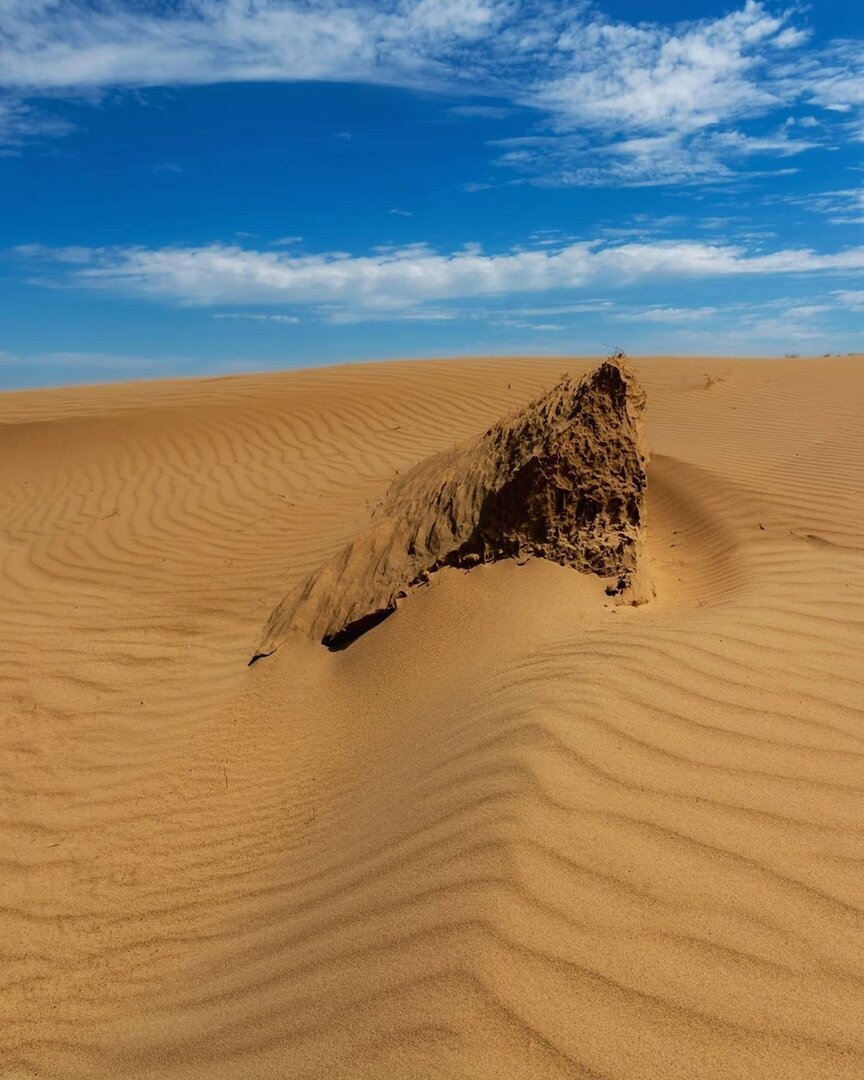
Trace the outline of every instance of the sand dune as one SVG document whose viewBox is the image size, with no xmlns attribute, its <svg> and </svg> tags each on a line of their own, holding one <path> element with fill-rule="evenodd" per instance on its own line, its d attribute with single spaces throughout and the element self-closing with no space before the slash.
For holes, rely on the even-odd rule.
<svg viewBox="0 0 864 1080">
<path fill-rule="evenodd" d="M 512 359 L 351 366 L 275 375 L 0 394 L 0 860 L 0 1078 L 496 1077 L 713 1078 L 848 1078 L 864 1076 L 864 735 L 861 650 L 864 615 L 864 368 L 860 359 L 760 361 L 641 359 L 634 364 L 648 395 L 647 557 L 658 595 L 640 608 L 616 605 L 598 579 L 542 560 L 443 570 L 387 620 L 338 654 L 294 637 L 251 669 L 245 665 L 277 600 L 361 531 L 396 473 L 477 433 L 590 361 Z"/>
</svg>

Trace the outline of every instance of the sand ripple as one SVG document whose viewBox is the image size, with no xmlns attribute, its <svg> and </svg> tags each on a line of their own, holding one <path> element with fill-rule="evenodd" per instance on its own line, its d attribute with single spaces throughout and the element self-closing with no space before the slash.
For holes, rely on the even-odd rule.
<svg viewBox="0 0 864 1080">
<path fill-rule="evenodd" d="M 248 670 L 249 651 L 275 600 L 359 530 L 395 473 L 465 438 L 588 362 L 501 360 L 355 366 L 291 374 L 0 395 L 0 949 L 0 1078 L 515 1077 L 698 1078 L 850 1078 L 864 1076 L 864 737 L 861 650 L 864 615 L 864 453 L 861 361 L 797 361 L 643 360 L 635 365 L 648 392 L 649 479 L 647 538 L 657 600 L 636 610 L 611 604 L 598 581 L 541 561 L 440 572 L 434 584 L 341 654 L 295 642 Z"/>
</svg>

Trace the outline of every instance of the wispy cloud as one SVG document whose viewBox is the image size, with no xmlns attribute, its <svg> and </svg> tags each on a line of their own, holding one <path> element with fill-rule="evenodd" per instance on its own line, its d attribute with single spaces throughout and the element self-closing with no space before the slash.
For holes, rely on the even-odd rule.
<svg viewBox="0 0 864 1080">
<path fill-rule="evenodd" d="M 786 196 L 779 200 L 791 205 L 798 206 L 826 216 L 830 223 L 839 225 L 854 224 L 864 224 L 864 184 L 863 186 L 831 190 L 804 196 Z"/>
<path fill-rule="evenodd" d="M 511 318 L 503 318 L 495 320 L 491 320 L 496 326 L 543 333 L 552 332 L 559 332 L 567 330 L 569 327 L 563 324 L 547 323 L 539 323 L 523 320 Z"/>
<path fill-rule="evenodd" d="M 451 322 L 462 317 L 472 317 L 472 313 L 468 312 L 464 309 L 433 307 L 425 304 L 421 306 L 396 308 L 354 307 L 347 305 L 323 304 L 314 308 L 315 313 L 326 322 L 336 325 L 349 325 L 372 322 L 411 322 L 430 323 Z"/>
<path fill-rule="evenodd" d="M 805 353 L 820 352 L 838 335 L 829 328 L 815 324 L 813 319 L 784 310 L 779 311 L 755 306 L 750 310 L 742 311 L 738 309 L 725 313 L 735 317 L 718 324 L 712 324 L 709 329 L 703 329 L 694 324 L 678 328 L 669 339 L 670 343 L 677 338 L 678 345 L 690 350 L 715 352 L 728 350 L 746 355 L 759 351 L 773 349 L 782 352 L 799 349 Z"/>
<path fill-rule="evenodd" d="M 758 75 L 776 53 L 801 42 L 786 35 L 788 15 L 770 15 L 763 5 L 749 0 L 742 9 L 718 19 L 701 20 L 670 27 L 658 24 L 627 25 L 596 18 L 572 27 L 559 41 L 558 49 L 568 60 L 536 94 L 563 127 L 586 127 L 646 134 L 674 131 L 682 134 L 761 113 L 777 103 Z"/>
<path fill-rule="evenodd" d="M 645 322 L 668 323 L 663 329 L 663 347 L 696 352 L 726 350 L 745 355 L 758 350 L 796 351 L 822 353 L 826 351 L 848 351 L 861 336 L 850 325 L 838 322 L 836 316 L 839 311 L 864 311 L 864 293 L 851 290 L 833 290 L 822 295 L 803 300 L 781 297 L 761 302 L 739 301 L 705 309 L 631 309 L 626 313 L 615 313 L 612 318 L 644 326 Z M 856 308 L 855 296 L 861 296 L 862 304 Z M 669 312 L 672 317 L 666 321 L 664 312 Z M 704 316 L 695 317 L 697 312 L 705 312 Z M 652 312 L 659 313 L 652 319 Z"/>
<path fill-rule="evenodd" d="M 59 117 L 50 115 L 42 109 L 11 96 L 0 97 L 0 156 L 6 156 L 17 153 L 25 142 L 41 136 L 52 137 L 69 134 L 73 126 Z"/>
<path fill-rule="evenodd" d="M 788 117 L 767 130 L 748 134 L 740 125 L 787 110 L 803 96 L 818 64 L 813 60 L 797 79 L 789 53 L 806 42 L 807 33 L 789 26 L 790 12 L 770 13 L 764 5 L 748 0 L 742 9 L 718 19 L 705 19 L 671 26 L 647 23 L 636 26 L 609 21 L 597 16 L 570 28 L 558 41 L 559 58 L 548 78 L 534 88 L 531 101 L 549 114 L 551 134 L 507 151 L 499 160 L 549 184 L 591 186 L 716 182 L 733 176 L 752 155 L 787 158 L 819 145 L 817 138 L 803 137 Z"/>
<path fill-rule="evenodd" d="M 13 352 L 0 349 L 0 378 L 5 388 L 61 385 L 67 383 L 100 383 L 117 380 L 188 377 L 223 373 L 234 374 L 246 371 L 263 371 L 282 368 L 285 361 L 245 356 L 227 359 L 206 358 L 168 353 L 154 356 L 94 351 L 49 351 Z"/>
<path fill-rule="evenodd" d="M 481 119 L 504 120 L 515 111 L 510 107 L 481 104 L 469 104 L 450 107 L 449 112 L 453 115 L 469 119 Z"/>
<path fill-rule="evenodd" d="M 790 93 L 802 92 L 808 102 L 834 112 L 851 115 L 864 106 L 864 41 L 847 39 L 833 42 L 789 70 L 779 73 L 781 78 L 785 75 Z"/>
<path fill-rule="evenodd" d="M 58 351 L 24 354 L 16 354 L 0 349 L 0 366 L 23 366 L 27 365 L 50 366 L 59 369 L 67 368 L 75 370 L 83 366 L 98 369 L 121 370 L 131 372 L 148 370 L 155 364 L 163 364 L 165 359 L 155 360 L 154 358 L 95 352 Z"/>
<path fill-rule="evenodd" d="M 799 8 L 777 9 L 753 0 L 721 17 L 673 23 L 615 21 L 591 3 L 553 4 L 543 0 L 334 0 L 318 5 L 295 0 L 178 0 L 169 4 L 143 4 L 134 0 L 3 0 L 0 27 L 0 83 L 9 94 L 0 108 L 0 137 L 11 141 L 47 128 L 25 104 L 30 96 L 117 87 L 173 86 L 236 81 L 336 80 L 439 89 L 471 95 L 493 94 L 496 104 L 475 101 L 450 107 L 453 115 L 501 120 L 521 106 L 538 119 L 540 141 L 507 149 L 498 161 L 544 183 L 564 185 L 697 183 L 727 179 L 746 167 L 750 157 L 785 159 L 821 143 L 838 123 L 847 137 L 864 137 L 864 42 L 855 39 L 813 47 Z M 804 108 L 821 115 L 790 118 L 790 110 Z"/>
<path fill-rule="evenodd" d="M 841 306 L 853 311 L 864 311 L 864 290 L 836 290 L 832 293 L 837 299 L 837 303 Z"/>
<path fill-rule="evenodd" d="M 529 306 L 508 304 L 507 310 L 511 315 L 533 317 L 544 317 L 581 316 L 589 313 L 604 312 L 614 305 L 612 300 L 589 300 L 584 301 L 536 306 Z"/>
<path fill-rule="evenodd" d="M 6 389 L 21 386 L 56 385 L 65 383 L 100 382 L 173 375 L 201 373 L 201 362 L 191 358 L 172 355 L 156 356 L 142 356 L 92 351 L 39 351 L 20 353 L 0 349 L 0 377 Z"/>
<path fill-rule="evenodd" d="M 257 313 L 229 313 L 221 312 L 212 314 L 213 319 L 228 320 L 247 320 L 270 323 L 295 325 L 301 322 L 300 318 L 296 316 L 283 314 Z"/>
<path fill-rule="evenodd" d="M 811 141 L 790 139 L 781 134 L 751 137 L 736 131 L 700 133 L 685 137 L 676 132 L 628 138 L 599 145 L 590 145 L 583 136 L 504 140 L 491 144 L 509 148 L 497 159 L 496 164 L 511 167 L 534 178 L 540 185 L 593 187 L 715 183 L 738 177 L 740 165 L 755 155 L 788 158 L 818 145 Z M 748 176 L 764 175 L 766 171 L 748 168 Z M 774 167 L 769 172 L 791 171 Z"/>
<path fill-rule="evenodd" d="M 787 116 L 774 131 L 745 132 L 740 125 L 773 116 L 805 97 L 819 69 L 819 58 L 810 57 L 804 72 L 795 53 L 807 41 L 807 32 L 790 24 L 792 12 L 770 12 L 763 4 L 748 0 L 741 9 L 722 17 L 669 25 L 645 23 L 636 26 L 608 20 L 597 14 L 571 24 L 556 42 L 556 55 L 547 77 L 534 85 L 527 99 L 547 112 L 551 133 L 543 140 L 507 152 L 498 163 L 513 166 L 547 184 L 591 186 L 715 182 L 734 176 L 752 155 L 788 157 L 817 145 L 817 140 L 799 137 Z"/>
<path fill-rule="evenodd" d="M 539 249 L 515 249 L 487 255 L 477 244 L 446 254 L 420 244 L 358 256 L 342 252 L 299 255 L 222 245 L 188 248 L 152 248 L 134 247 L 49 249 L 33 245 L 17 249 L 19 256 L 34 269 L 30 280 L 38 284 L 108 290 L 189 305 L 248 304 L 337 305 L 397 312 L 430 301 L 572 289 L 596 285 L 616 287 L 648 278 L 699 278 L 807 273 L 855 272 L 864 269 L 864 245 L 827 254 L 804 248 L 754 253 L 742 247 L 687 240 L 626 243 L 583 241 Z"/>
<path fill-rule="evenodd" d="M 61 120 L 38 119 L 27 101 L 35 97 L 95 90 L 259 81 L 328 80 L 442 88 L 453 81 L 456 63 L 464 48 L 492 34 L 501 21 L 514 11 L 511 0 L 401 0 L 397 4 L 363 0 L 335 0 L 318 6 L 299 0 L 182 0 L 166 4 L 144 4 L 134 0 L 63 0 L 2 0 L 0 7 L 0 86 L 6 91 L 0 102 L 0 140 L 13 147 L 24 136 L 65 130 Z M 337 132 L 334 137 L 351 139 L 349 132 Z"/>
<path fill-rule="evenodd" d="M 612 316 L 617 320 L 629 322 L 679 323 L 701 322 L 716 315 L 718 308 L 707 306 L 696 308 L 655 307 L 639 309 L 617 313 Z"/>
<path fill-rule="evenodd" d="M 84 0 L 4 0 L 0 82 L 23 91 L 81 87 L 183 85 L 238 81 L 339 79 L 345 81 L 438 82 L 440 61 L 462 45 L 489 35 L 513 7 L 508 0 L 406 0 L 397 4 L 342 0 L 314 5 L 295 0 L 182 0 L 169 4 L 143 4 L 130 0 L 105 0 L 97 5 Z"/>
</svg>

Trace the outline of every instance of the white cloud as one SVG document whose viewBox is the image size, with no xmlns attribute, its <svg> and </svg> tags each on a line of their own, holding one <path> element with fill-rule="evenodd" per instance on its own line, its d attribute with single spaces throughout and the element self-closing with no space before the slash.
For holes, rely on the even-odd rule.
<svg viewBox="0 0 864 1080">
<path fill-rule="evenodd" d="M 299 324 L 301 321 L 299 317 L 290 315 L 280 314 L 244 313 L 227 313 L 221 312 L 213 314 L 212 318 L 221 320 L 230 319 L 249 320 L 253 321 L 266 322 L 281 324 Z"/>
<path fill-rule="evenodd" d="M 813 197 L 809 201 L 810 208 L 827 215 L 832 224 L 864 224 L 864 186 L 856 188 L 849 188 L 825 192 Z"/>
<path fill-rule="evenodd" d="M 37 120 L 26 100 L 46 95 L 118 88 L 194 85 L 230 82 L 324 80 L 441 88 L 453 82 L 463 48 L 493 33 L 501 20 L 513 12 L 511 0 L 329 0 L 318 5 L 301 0 L 174 0 L 170 3 L 149 4 L 134 0 L 0 0 L 0 85 L 6 92 L 0 103 L 0 140 L 15 146 L 22 135 L 62 131 L 62 121 Z M 350 132 L 337 132 L 334 137 L 350 139 Z"/>
<path fill-rule="evenodd" d="M 16 153 L 19 147 L 28 140 L 41 136 L 58 136 L 68 134 L 72 129 L 72 125 L 58 117 L 49 115 L 32 105 L 11 97 L 0 97 L 0 156 Z"/>
<path fill-rule="evenodd" d="M 0 349 L 0 376 L 5 388 L 87 383 L 134 379 L 171 378 L 271 370 L 284 367 L 284 359 L 241 357 L 218 359 L 207 357 L 171 354 L 152 356 L 90 351 L 55 351 L 16 353 Z"/>
<path fill-rule="evenodd" d="M 778 33 L 774 39 L 774 43 L 775 47 L 783 49 L 796 47 L 804 44 L 810 36 L 808 31 L 797 29 L 792 27 L 788 27 Z"/>
<path fill-rule="evenodd" d="M 800 304 L 790 306 L 786 308 L 785 313 L 786 317 L 797 320 L 813 318 L 813 316 L 820 315 L 833 310 L 833 305 L 825 304 Z"/>
<path fill-rule="evenodd" d="M 766 196 L 763 201 L 767 205 L 785 205 L 803 208 L 812 212 L 824 215 L 831 224 L 842 225 L 853 224 L 857 225 L 864 224 L 864 184 L 863 186 L 829 190 L 803 195 L 786 194 L 782 195 L 774 194 Z"/>
<path fill-rule="evenodd" d="M 854 311 L 864 311 L 864 290 L 835 290 L 833 293 L 840 305 Z"/>
<path fill-rule="evenodd" d="M 632 322 L 682 323 L 702 321 L 713 316 L 717 313 L 717 308 L 708 306 L 696 308 L 655 307 L 619 313 L 613 316 L 616 320 Z"/>
<path fill-rule="evenodd" d="M 813 144 L 785 137 L 741 132 L 741 124 L 802 102 L 843 115 L 864 108 L 864 52 L 861 41 L 838 42 L 806 54 L 807 30 L 792 23 L 798 12 L 772 9 L 754 0 L 723 16 L 668 24 L 644 21 L 636 25 L 610 20 L 589 3 L 554 4 L 547 0 L 289 0 L 178 0 L 152 5 L 135 0 L 0 0 L 0 83 L 11 95 L 0 108 L 0 136 L 36 125 L 22 100 L 29 96 L 118 87 L 172 86 L 237 81 L 336 80 L 443 89 L 472 95 L 489 94 L 546 118 L 547 142 L 509 151 L 500 160 L 556 184 L 663 184 L 722 179 L 733 174 L 749 154 L 791 155 Z M 508 105 L 477 103 L 453 105 L 452 114 L 498 120 L 513 112 Z"/>
<path fill-rule="evenodd" d="M 759 136 L 749 136 L 735 130 L 716 133 L 711 140 L 716 150 L 730 154 L 742 156 L 756 154 L 775 154 L 781 157 L 790 157 L 819 146 L 819 142 L 813 139 L 791 138 L 789 133 L 793 126 L 787 123 L 776 131 Z"/>
<path fill-rule="evenodd" d="M 50 251 L 50 259 L 55 262 L 81 265 L 97 261 L 102 257 L 104 249 L 91 248 L 83 246 L 69 246 L 49 248 L 39 244 L 18 245 L 15 249 L 16 254 L 24 258 L 43 259 Z"/>
<path fill-rule="evenodd" d="M 567 127 L 597 127 L 601 129 L 651 133 L 673 130 L 682 134 L 741 117 L 759 114 L 778 103 L 773 94 L 762 85 L 758 75 L 775 49 L 788 47 L 789 37 L 781 37 L 788 15 L 770 15 L 762 4 L 748 0 L 742 9 L 718 19 L 708 19 L 673 27 L 651 24 L 635 26 L 596 19 L 573 27 L 558 40 L 559 51 L 569 57 L 565 69 L 538 91 L 537 98 Z"/>
<path fill-rule="evenodd" d="M 0 368 L 19 368 L 26 372 L 32 372 L 35 368 L 57 371 L 69 371 L 72 376 L 78 379 L 82 370 L 89 369 L 117 376 L 132 377 L 137 374 L 150 374 L 155 369 L 181 365 L 192 366 L 194 362 L 170 356 L 157 358 L 84 351 L 61 351 L 21 354 L 0 350 Z"/>
<path fill-rule="evenodd" d="M 179 0 L 169 5 L 146 5 L 127 0 L 105 0 L 97 6 L 85 0 L 3 0 L 0 82 L 23 91 L 80 87 L 181 85 L 236 81 L 335 79 L 350 81 L 400 82 L 436 79 L 437 57 L 492 31 L 511 5 L 505 0 L 399 0 L 395 3 L 335 1 L 315 5 L 293 0 Z"/>
<path fill-rule="evenodd" d="M 809 249 L 788 249 L 755 255 L 743 247 L 690 241 L 662 241 L 618 244 L 585 241 L 538 249 L 517 249 L 487 255 L 475 244 L 445 255 L 421 244 L 359 256 L 342 252 L 302 255 L 221 245 L 192 248 L 160 248 L 47 249 L 32 245 L 17 250 L 24 260 L 34 264 L 43 276 L 52 263 L 58 276 L 30 278 L 34 283 L 104 289 L 190 305 L 243 304 L 334 304 L 338 307 L 398 312 L 431 301 L 581 288 L 595 284 L 618 286 L 645 279 L 711 277 L 831 272 L 859 272 L 864 270 L 864 245 L 825 255 Z"/>
<path fill-rule="evenodd" d="M 728 328 L 718 336 L 721 338 L 750 342 L 756 340 L 762 342 L 768 341 L 783 343 L 785 348 L 793 347 L 798 344 L 806 345 L 811 342 L 825 339 L 825 329 L 812 326 L 806 319 L 790 317 L 786 314 L 779 316 L 772 315 L 760 316 L 755 314 L 742 320 L 738 327 L 732 329 Z"/>
<path fill-rule="evenodd" d="M 628 186 L 728 181 L 743 172 L 750 156 L 787 158 L 825 143 L 827 130 L 814 139 L 814 128 L 828 128 L 829 118 L 795 117 L 788 114 L 803 104 L 860 115 L 864 102 L 864 42 L 833 43 L 819 51 L 804 52 L 809 32 L 790 24 L 796 11 L 770 10 L 763 4 L 748 0 L 742 8 L 723 17 L 676 24 L 644 23 L 637 26 L 609 21 L 598 15 L 573 22 L 559 37 L 543 77 L 518 99 L 543 109 L 557 138 L 545 137 L 509 150 L 497 163 L 511 166 L 547 185 Z M 864 138 L 864 120 L 858 120 L 857 137 Z M 773 130 L 765 125 L 774 117 Z"/>
<path fill-rule="evenodd" d="M 509 303 L 507 309 L 510 314 L 534 317 L 552 316 L 581 315 L 588 313 L 605 312 L 613 305 L 613 300 L 587 300 L 579 302 L 538 306 L 514 306 Z"/>
<path fill-rule="evenodd" d="M 746 356 L 768 348 L 784 354 L 790 351 L 823 352 L 827 349 L 847 350 L 851 338 L 820 317 L 833 310 L 833 305 L 820 303 L 798 303 L 787 298 L 759 303 L 734 303 L 716 309 L 708 328 L 701 327 L 698 320 L 682 320 L 679 325 L 666 331 L 665 345 L 692 351 L 732 351 Z"/>
<path fill-rule="evenodd" d="M 513 109 L 505 106 L 498 106 L 478 104 L 471 104 L 450 107 L 449 111 L 452 115 L 470 119 L 485 119 L 502 120 L 513 114 Z"/>
<path fill-rule="evenodd" d="M 463 319 L 503 326 L 510 326 L 542 330 L 562 330 L 570 328 L 562 324 L 535 320 L 561 316 L 574 317 L 597 313 L 607 314 L 613 304 L 613 300 L 591 300 L 543 305 L 520 305 L 508 300 L 505 306 L 481 307 L 454 302 L 449 306 L 435 306 L 421 301 L 410 307 L 380 309 L 375 307 L 355 308 L 326 304 L 317 306 L 314 311 L 328 322 L 340 324 L 376 321 L 388 321 L 444 322 Z"/>
<path fill-rule="evenodd" d="M 338 325 L 349 325 L 370 322 L 450 322 L 463 316 L 474 317 L 473 313 L 455 308 L 438 308 L 426 305 L 418 307 L 405 307 L 398 309 L 389 308 L 383 309 L 338 306 L 331 304 L 324 304 L 315 308 L 316 313 L 327 322 Z"/>
<path fill-rule="evenodd" d="M 484 316 L 481 312 L 474 317 L 481 318 L 486 318 L 495 326 L 513 329 L 528 330 L 534 332 L 558 332 L 567 330 L 569 327 L 562 324 L 548 323 L 540 323 L 507 317 L 489 319 L 488 314 Z"/>
<path fill-rule="evenodd" d="M 644 186 L 725 181 L 739 176 L 739 165 L 755 155 L 789 158 L 820 145 L 817 140 L 790 137 L 791 125 L 784 125 L 777 130 L 758 136 L 747 135 L 737 130 L 685 132 L 671 131 L 659 134 L 639 135 L 597 145 L 588 144 L 583 134 L 494 140 L 490 145 L 504 147 L 506 151 L 495 162 L 538 177 L 541 184 L 587 186 Z M 751 169 L 747 175 L 761 175 Z"/>
<path fill-rule="evenodd" d="M 388 211 L 389 214 L 404 217 L 414 217 L 413 212 L 402 209 L 397 208 L 393 208 Z"/>
<path fill-rule="evenodd" d="M 864 40 L 840 40 L 832 43 L 810 58 L 802 65 L 789 73 L 789 78 L 794 82 L 803 83 L 807 100 L 813 104 L 835 112 L 848 113 L 857 108 L 864 106 Z"/>
<path fill-rule="evenodd" d="M 596 146 L 589 145 L 582 136 L 508 141 L 511 148 L 498 158 L 495 164 L 512 168 L 535 178 L 540 185 L 593 187 L 622 186 L 646 186 L 721 181 L 733 176 L 734 172 L 709 141 L 692 138 L 686 141 L 675 132 L 661 135 L 633 137 Z"/>
</svg>

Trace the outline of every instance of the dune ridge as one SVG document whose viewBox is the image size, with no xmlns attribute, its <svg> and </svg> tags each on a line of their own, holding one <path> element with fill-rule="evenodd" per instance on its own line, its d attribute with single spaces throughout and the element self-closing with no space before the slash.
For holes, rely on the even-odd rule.
<svg viewBox="0 0 864 1080">
<path fill-rule="evenodd" d="M 339 654 L 297 639 L 248 669 L 249 646 L 285 587 L 300 583 L 362 529 L 393 478 L 539 396 L 568 368 L 578 377 L 597 362 L 557 358 L 395 363 L 274 375 L 0 394 L 0 853 L 0 1074 L 2 1078 L 458 1077 L 744 1078 L 856 1078 L 864 1072 L 861 1001 L 864 978 L 864 733 L 860 658 L 864 609 L 862 359 L 766 361 L 643 358 L 633 362 L 649 400 L 645 551 L 658 596 L 644 607 L 618 606 L 599 580 L 542 560 L 444 569 L 392 617 Z"/>
</svg>

